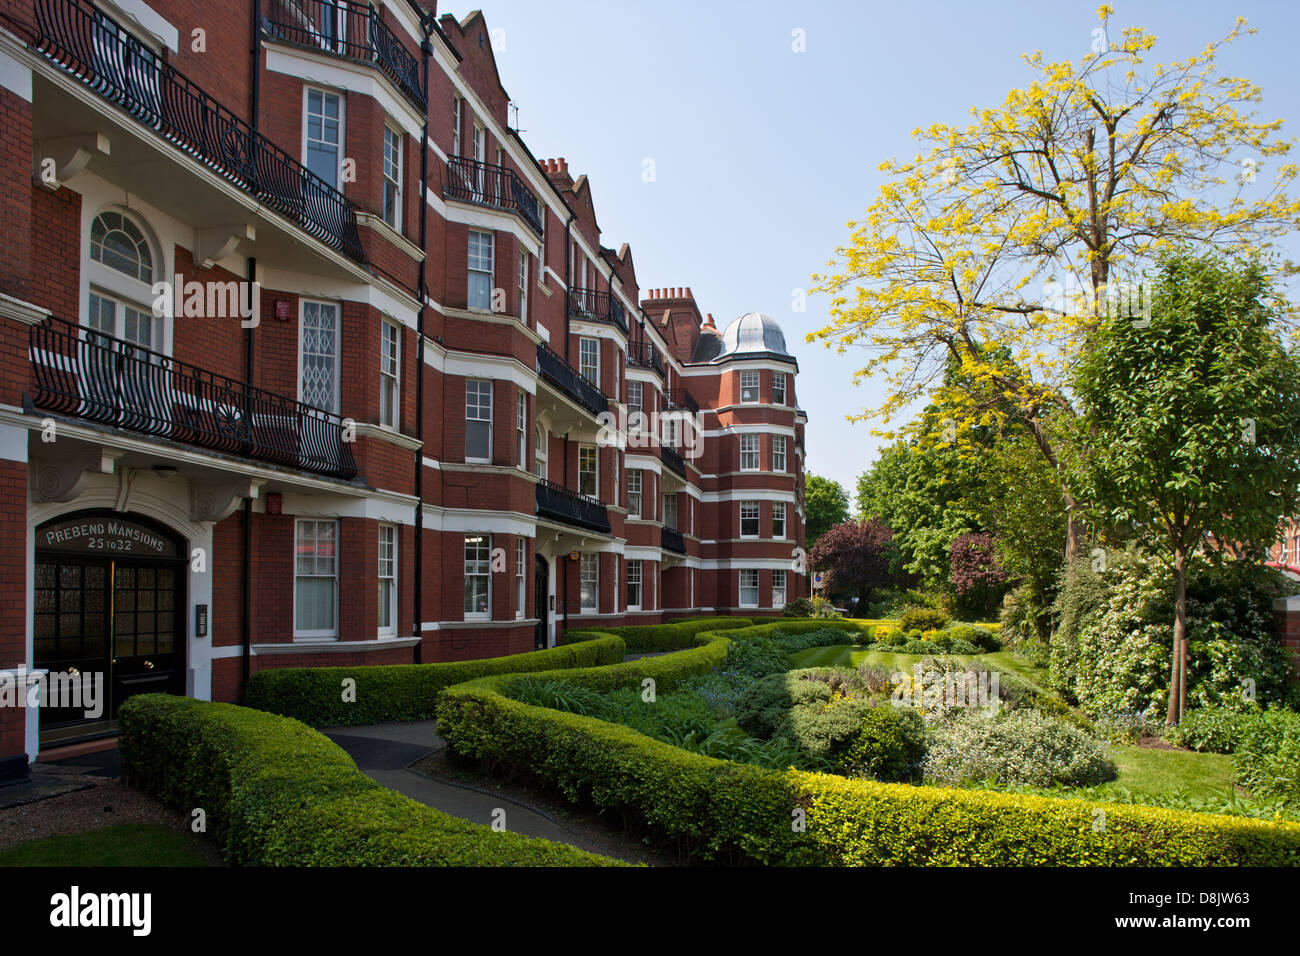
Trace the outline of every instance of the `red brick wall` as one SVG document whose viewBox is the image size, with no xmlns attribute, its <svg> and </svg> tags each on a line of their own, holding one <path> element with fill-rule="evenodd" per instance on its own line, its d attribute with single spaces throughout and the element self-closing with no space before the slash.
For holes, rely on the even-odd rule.
<svg viewBox="0 0 1300 956">
<path fill-rule="evenodd" d="M 16 172 L 0 182 L 0 207 L 5 225 L 5 253 L 0 259 L 0 291 L 22 300 L 31 300 L 31 263 L 32 182 L 29 176 L 18 175 L 16 171 L 30 168 L 32 159 L 32 123 L 31 104 L 8 90 L 0 89 L 0 162 L 0 168 Z"/>
<path fill-rule="evenodd" d="M 1288 609 L 1275 609 L 1276 631 L 1278 639 L 1291 656 L 1292 680 L 1300 681 L 1300 607 Z"/>
</svg>

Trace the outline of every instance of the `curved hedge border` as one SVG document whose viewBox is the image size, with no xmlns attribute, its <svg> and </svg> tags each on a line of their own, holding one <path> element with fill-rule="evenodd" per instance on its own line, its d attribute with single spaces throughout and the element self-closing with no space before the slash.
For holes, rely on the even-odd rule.
<svg viewBox="0 0 1300 956">
<path fill-rule="evenodd" d="M 614 861 L 570 847 L 462 821 L 381 786 L 357 770 L 351 758 L 332 741 L 298 721 L 232 705 L 152 694 L 133 697 L 120 708 L 122 761 L 128 779 L 170 805 L 187 811 L 203 808 L 210 833 L 222 841 L 228 863 L 235 865 L 310 866 L 382 866 L 621 865 Z"/>
<path fill-rule="evenodd" d="M 457 754 L 523 772 L 557 789 L 572 801 L 589 801 L 604 809 L 617 809 L 665 837 L 676 839 L 691 861 L 800 865 L 1060 865 L 1145 866 L 1300 865 L 1300 825 L 1128 805 L 1102 804 L 1018 794 L 886 784 L 797 771 L 774 771 L 697 755 L 598 719 L 523 704 L 506 697 L 511 677 L 497 675 L 447 689 L 438 708 L 439 732 Z M 601 689 L 635 685 L 648 676 L 662 685 L 708 669 L 730 642 L 722 631 L 699 632 L 694 649 L 619 665 L 550 673 L 546 675 Z M 734 635 L 792 629 L 786 624 L 769 624 L 738 630 Z"/>
<path fill-rule="evenodd" d="M 621 662 L 626 654 L 623 639 L 607 633 L 579 643 L 503 657 L 423 664 L 269 669 L 251 675 L 245 701 L 245 706 L 300 720 L 314 726 L 349 726 L 391 721 L 411 721 L 434 718 L 439 697 L 446 687 L 489 675 L 596 666 Z M 355 702 L 343 700 L 343 680 L 350 678 L 355 681 Z"/>
<path fill-rule="evenodd" d="M 644 652 L 674 650 L 691 646 L 691 638 L 703 631 L 715 631 L 741 628 L 753 625 L 754 621 L 747 618 L 719 617 L 698 617 L 669 622 L 665 624 L 609 627 L 577 628 L 566 633 L 564 639 L 566 644 L 592 640 L 602 636 L 617 635 L 625 640 L 629 652 Z"/>
</svg>

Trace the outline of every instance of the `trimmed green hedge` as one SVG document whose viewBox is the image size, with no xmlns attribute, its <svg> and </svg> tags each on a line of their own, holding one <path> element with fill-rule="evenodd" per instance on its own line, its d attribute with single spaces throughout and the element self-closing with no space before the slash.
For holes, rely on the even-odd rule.
<svg viewBox="0 0 1300 956">
<path fill-rule="evenodd" d="M 131 698 L 120 708 L 122 761 L 126 777 L 168 804 L 186 811 L 204 810 L 209 832 L 220 840 L 231 865 L 308 866 L 539 866 L 620 865 L 616 862 L 566 846 L 459 820 L 387 789 L 358 771 L 349 755 L 327 738 L 298 721 L 232 705 L 150 693 Z"/>
<path fill-rule="evenodd" d="M 274 669 L 259 671 L 250 677 L 245 703 L 249 707 L 293 718 L 314 726 L 349 726 L 391 721 L 411 721 L 434 718 L 439 697 L 446 687 L 489 675 L 594 666 L 621 662 L 626 654 L 624 640 L 608 633 L 580 643 L 503 657 L 423 664 Z M 344 701 L 343 681 L 349 678 L 355 681 L 355 702 Z"/>
<path fill-rule="evenodd" d="M 458 754 L 524 773 L 576 800 L 623 813 L 662 837 L 674 839 L 691 861 L 799 865 L 1300 865 L 1300 825 L 1117 804 L 1099 804 L 1018 794 L 886 784 L 822 774 L 769 770 L 693 754 L 615 724 L 523 704 L 508 698 L 509 677 L 488 677 L 446 690 L 438 708 L 439 732 Z M 723 633 L 703 631 L 696 638 L 702 647 L 621 665 L 559 672 L 547 675 L 600 689 L 637 685 L 646 676 L 661 682 L 708 670 L 709 651 L 725 653 L 729 640 Z M 761 625 L 736 632 L 736 636 L 791 627 Z"/>
<path fill-rule="evenodd" d="M 566 644 L 589 641 L 601 636 L 616 635 L 623 638 L 629 652 L 644 652 L 674 650 L 692 646 L 694 635 L 704 631 L 717 631 L 747 627 L 754 623 L 751 619 L 731 617 L 697 617 L 655 625 L 583 628 L 571 630 L 564 637 Z"/>
</svg>

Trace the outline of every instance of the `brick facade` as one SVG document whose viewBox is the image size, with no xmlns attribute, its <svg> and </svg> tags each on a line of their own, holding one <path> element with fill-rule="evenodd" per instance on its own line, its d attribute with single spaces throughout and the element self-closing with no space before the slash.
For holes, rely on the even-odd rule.
<svg viewBox="0 0 1300 956">
<path fill-rule="evenodd" d="M 237 702 L 246 673 L 276 667 L 382 664 L 495 656 L 560 642 L 573 626 L 654 622 L 697 613 L 779 614 L 778 575 L 785 574 L 785 601 L 802 595 L 804 414 L 796 407 L 796 362 L 786 350 L 736 342 L 703 358 L 697 347 L 759 322 L 779 339 L 771 319 L 749 316 L 720 332 L 686 288 L 640 290 L 630 246 L 603 246 L 592 182 L 562 159 L 535 160 L 512 130 L 484 15 L 425 14 L 426 6 L 400 0 L 375 12 L 411 59 L 343 56 L 321 44 L 302 44 L 275 25 L 277 4 L 264 0 L 256 54 L 249 51 L 253 3 L 150 0 L 155 16 L 119 24 L 155 55 L 164 104 L 211 96 L 261 158 L 259 193 L 222 149 L 182 123 L 169 112 L 130 107 L 134 95 L 148 106 L 149 84 L 110 95 L 59 59 L 80 50 L 72 25 L 89 16 L 90 0 L 40 0 L 61 13 L 38 24 L 29 5 L 3 0 L 15 40 L 1 44 L 0 139 L 7 249 L 0 270 L 0 512 L 0 668 L 57 668 L 52 637 L 34 638 L 32 568 L 55 560 L 49 545 L 32 545 L 41 526 L 73 513 L 156 522 L 203 559 L 179 571 L 175 652 L 153 651 L 147 666 L 179 667 L 186 693 Z M 153 282 L 241 283 L 252 276 L 259 284 L 257 325 L 199 306 L 153 310 Z M 384 223 L 384 129 L 400 133 L 400 222 Z M 0 759 L 22 755 L 31 722 L 0 709 Z M 626 414 L 635 389 L 646 413 L 678 412 L 679 423 L 630 435 Z M 308 90 L 341 116 L 338 139 L 306 117 Z M 34 158 L 57 155 L 67 176 L 49 187 L 32 177 Z M 78 553 L 75 558 L 115 575 L 138 555 Z M 758 435 L 759 467 L 742 467 L 741 435 Z M 741 534 L 741 502 L 760 507 L 758 533 Z M 629 514 L 629 472 L 641 481 L 640 513 Z M 742 401 L 740 378 L 755 371 L 761 392 Z M 425 74 L 424 90 L 412 93 L 392 77 Z M 473 559 L 480 540 L 487 556 L 481 579 Z M 785 506 L 784 534 L 772 525 L 776 506 Z M 783 470 L 774 455 L 776 437 L 786 442 Z M 44 422 L 55 422 L 56 441 L 42 440 Z"/>
</svg>

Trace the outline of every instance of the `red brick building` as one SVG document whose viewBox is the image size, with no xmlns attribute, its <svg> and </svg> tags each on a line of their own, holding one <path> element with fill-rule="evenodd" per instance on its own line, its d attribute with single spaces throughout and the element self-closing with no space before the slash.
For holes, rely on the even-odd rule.
<svg viewBox="0 0 1300 956">
<path fill-rule="evenodd" d="M 438 15 L 433 0 L 361 4 L 345 0 L 0 0 L 0 138 L 6 242 L 0 270 L 0 666 L 0 778 L 22 773 L 44 744 L 112 731 L 115 708 L 129 694 L 156 690 L 237 701 L 249 673 L 268 667 L 389 663 L 491 656 L 551 645 L 575 624 L 648 622 L 694 613 L 772 614 L 802 592 L 804 414 L 796 406 L 796 365 L 774 320 L 750 313 L 718 329 L 686 288 L 641 290 L 629 246 L 604 246 L 587 176 L 572 176 L 564 159 L 538 161 L 511 126 L 484 16 Z M 103 679 L 98 713 L 57 694 L 59 675 Z"/>
</svg>

